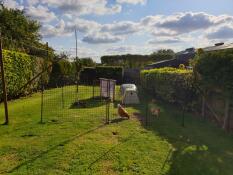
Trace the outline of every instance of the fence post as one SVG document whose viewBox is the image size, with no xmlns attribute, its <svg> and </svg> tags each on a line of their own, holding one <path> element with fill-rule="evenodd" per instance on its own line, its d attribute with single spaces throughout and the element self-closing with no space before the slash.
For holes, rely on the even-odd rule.
<svg viewBox="0 0 233 175">
<path fill-rule="evenodd" d="M 106 124 L 109 124 L 109 115 L 110 109 L 109 111 L 110 105 L 110 99 L 106 99 L 105 102 L 106 100 Z"/>
<path fill-rule="evenodd" d="M 44 92 L 44 88 L 43 84 L 42 75 L 41 76 L 41 118 L 40 123 L 43 123 L 43 106 Z"/>
<path fill-rule="evenodd" d="M 7 98 L 7 94 L 5 78 L 4 66 L 3 57 L 2 46 L 2 42 L 1 31 L 0 33 L 0 59 L 1 75 L 2 80 L 3 96 L 4 103 L 5 115 L 5 123 L 3 124 L 7 125 L 9 123 L 8 110 Z"/>
<path fill-rule="evenodd" d="M 93 100 L 95 97 L 95 88 L 94 90 L 95 86 L 95 81 L 93 79 L 93 85 L 92 83 L 93 88 L 92 90 L 93 96 Z"/>
<path fill-rule="evenodd" d="M 229 112 L 230 106 L 230 101 L 227 97 L 225 100 L 224 118 L 223 126 L 223 130 L 224 128 L 227 132 L 229 130 L 229 126 L 230 120 L 229 122 L 230 116 Z"/>
<path fill-rule="evenodd" d="M 64 84 L 64 78 L 62 78 L 62 89 L 61 87 L 62 93 L 62 109 L 64 109 L 64 86 L 65 82 Z"/>
<path fill-rule="evenodd" d="M 43 78 L 43 74 L 42 72 L 40 79 L 41 77 L 41 115 L 40 122 L 42 125 L 43 121 L 43 116 L 44 102 L 44 89 Z M 46 42 L 46 47 L 47 53 L 46 51 L 47 61 L 49 60 L 48 42 Z M 45 70 L 43 65 L 43 72 Z M 47 68 L 47 63 L 46 66 Z"/>
<path fill-rule="evenodd" d="M 202 110 L 201 114 L 204 119 L 205 119 L 205 97 L 206 96 L 202 95 Z"/>
<path fill-rule="evenodd" d="M 146 120 L 145 123 L 147 127 L 148 125 L 148 113 L 149 107 L 148 106 L 149 104 L 147 102 L 146 107 Z"/>
<path fill-rule="evenodd" d="M 182 127 L 185 127 L 185 116 L 184 118 L 185 112 L 185 107 L 183 105 L 182 110 Z"/>
</svg>

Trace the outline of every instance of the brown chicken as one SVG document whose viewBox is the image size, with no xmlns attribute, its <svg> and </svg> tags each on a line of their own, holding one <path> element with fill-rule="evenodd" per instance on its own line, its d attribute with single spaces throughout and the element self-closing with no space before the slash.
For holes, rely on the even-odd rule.
<svg viewBox="0 0 233 175">
<path fill-rule="evenodd" d="M 129 120 L 130 116 L 126 110 L 119 104 L 118 105 L 118 115 L 123 118 L 128 118 Z"/>
<path fill-rule="evenodd" d="M 151 108 L 151 114 L 154 116 L 159 117 L 160 113 L 160 109 L 158 108 Z"/>
</svg>

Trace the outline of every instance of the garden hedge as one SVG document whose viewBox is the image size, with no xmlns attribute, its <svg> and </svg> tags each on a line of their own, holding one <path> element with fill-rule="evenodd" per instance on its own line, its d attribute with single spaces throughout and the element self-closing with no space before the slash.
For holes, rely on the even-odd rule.
<svg viewBox="0 0 233 175">
<path fill-rule="evenodd" d="M 189 104 L 193 104 L 195 100 L 196 96 L 196 92 L 194 84 L 194 80 L 193 76 L 192 71 L 183 69 L 170 68 L 166 67 L 168 68 L 162 68 L 149 70 L 145 70 L 141 72 L 141 80 L 142 86 L 146 91 L 163 100 L 170 103 L 175 103 L 184 105 Z"/>
<path fill-rule="evenodd" d="M 229 97 L 229 99 L 233 99 L 233 49 L 228 50 L 211 52 L 204 52 L 198 55 L 195 61 L 196 61 L 194 68 L 194 70 L 197 76 L 197 78 L 196 78 L 199 82 L 200 87 L 204 90 L 207 91 L 210 89 L 218 89 L 222 91 L 226 97 Z"/>
<path fill-rule="evenodd" d="M 49 77 L 49 81 L 48 86 L 51 88 L 64 86 L 62 85 L 70 85 L 75 84 L 76 78 L 76 67 L 74 62 L 71 62 L 65 59 L 62 59 L 58 62 L 53 62 L 52 65 L 52 69 Z"/>
<path fill-rule="evenodd" d="M 88 84 L 92 84 L 93 80 L 99 79 L 100 78 L 104 78 L 113 79 L 117 81 L 117 84 L 121 84 L 122 83 L 123 73 L 123 69 L 122 67 L 114 66 L 98 66 L 96 67 L 87 67 L 82 70 L 80 74 L 80 82 L 83 83 Z"/>
<path fill-rule="evenodd" d="M 105 78 L 112 79 L 116 80 L 117 84 L 121 84 L 122 83 L 123 73 L 123 68 L 118 66 L 97 66 L 96 69 L 96 74 L 97 78 Z"/>
<path fill-rule="evenodd" d="M 13 51 L 3 50 L 3 58 L 7 88 L 8 98 L 10 99 L 18 97 L 18 95 L 24 95 L 29 93 L 38 87 L 38 80 L 33 82 L 33 83 L 28 86 L 20 91 L 18 90 L 23 86 L 35 75 L 39 72 L 41 71 L 41 67 L 42 62 L 39 58 L 31 57 L 30 56 L 26 54 Z M 0 98 L 2 101 L 2 81 L 0 81 L 0 86 L 1 90 L 0 94 Z"/>
<path fill-rule="evenodd" d="M 96 80 L 96 68 L 94 67 L 86 67 L 81 71 L 80 76 L 80 83 L 85 84 L 92 85 L 94 80 Z"/>
</svg>

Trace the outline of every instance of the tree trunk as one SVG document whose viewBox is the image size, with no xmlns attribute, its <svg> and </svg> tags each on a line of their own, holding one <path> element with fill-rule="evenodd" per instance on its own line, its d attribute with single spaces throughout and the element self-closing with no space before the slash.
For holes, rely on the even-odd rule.
<svg viewBox="0 0 233 175">
<path fill-rule="evenodd" d="M 225 103 L 224 118 L 223 128 L 224 130 L 228 130 L 229 124 L 229 112 L 230 102 L 228 98 L 226 98 Z"/>
</svg>

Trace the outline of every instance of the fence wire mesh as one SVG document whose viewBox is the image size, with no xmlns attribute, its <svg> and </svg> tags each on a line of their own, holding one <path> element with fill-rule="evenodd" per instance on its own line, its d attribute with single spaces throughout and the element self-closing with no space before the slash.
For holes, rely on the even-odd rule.
<svg viewBox="0 0 233 175">
<path fill-rule="evenodd" d="M 118 110 L 118 106 L 121 102 L 122 96 L 119 85 L 115 85 L 114 96 L 114 100 L 104 97 L 101 92 L 102 87 L 99 79 L 93 81 L 93 83 L 82 81 L 79 85 L 77 79 L 74 81 L 64 81 L 64 75 L 57 75 L 58 79 L 53 82 L 53 87 L 49 83 L 49 73 L 51 77 L 51 57 L 48 57 L 48 50 L 43 49 L 32 46 L 27 49 L 27 45 L 23 43 L 22 48 L 16 47 L 8 47 L 7 49 L 18 52 L 21 51 L 29 50 L 28 54 L 38 53 L 43 56 L 40 67 L 36 64 L 37 59 L 42 59 L 30 54 L 33 64 L 27 65 L 33 67 L 32 73 L 23 84 L 20 84 L 18 97 L 14 100 L 15 96 L 9 103 L 10 126 L 1 127 L 0 134 L 1 138 L 0 149 L 0 174 L 12 173 L 13 174 L 48 174 L 46 167 L 51 166 L 58 174 L 61 167 L 65 169 L 61 159 L 58 155 L 66 151 L 65 145 L 68 145 L 74 141 L 83 142 L 83 136 L 100 128 L 109 124 L 120 123 L 123 119 L 119 117 Z M 143 103 L 136 105 L 123 105 L 131 115 L 141 120 L 143 125 L 147 124 L 147 109 Z M 92 173 L 92 167 L 100 155 L 107 150 L 102 150 L 102 152 L 93 152 L 94 156 L 90 158 L 90 162 L 84 165 L 80 161 L 77 165 L 77 168 L 84 169 L 90 174 Z M 60 60 L 52 59 L 53 64 Z M 77 78 L 75 72 L 72 77 Z M 0 113 L 3 117 L 3 109 Z M 85 155 L 93 155 L 90 152 Z M 69 152 L 73 152 L 72 148 Z M 107 93 L 110 94 L 110 89 Z"/>
</svg>

